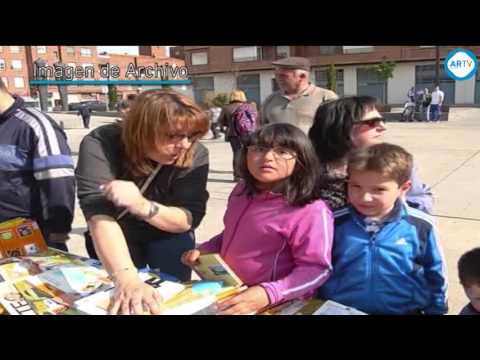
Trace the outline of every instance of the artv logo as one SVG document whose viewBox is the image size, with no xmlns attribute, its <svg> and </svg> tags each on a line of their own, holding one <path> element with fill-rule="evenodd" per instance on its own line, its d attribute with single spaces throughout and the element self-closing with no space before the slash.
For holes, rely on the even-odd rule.
<svg viewBox="0 0 480 360">
<path fill-rule="evenodd" d="M 476 56 L 470 50 L 464 49 L 455 49 L 448 54 L 445 60 L 444 65 L 446 73 L 452 78 L 456 80 L 466 80 L 470 78 L 475 75 L 478 66 L 478 62 Z"/>
</svg>

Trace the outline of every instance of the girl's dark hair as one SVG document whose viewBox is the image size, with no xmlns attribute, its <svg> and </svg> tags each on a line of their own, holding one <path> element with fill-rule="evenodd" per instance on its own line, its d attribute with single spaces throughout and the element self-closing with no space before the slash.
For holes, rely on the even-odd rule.
<svg viewBox="0 0 480 360">
<path fill-rule="evenodd" d="M 315 114 L 313 124 L 309 131 L 309 137 L 313 145 L 320 162 L 325 163 L 339 160 L 345 157 L 353 147 L 351 136 L 353 124 L 360 121 L 366 111 L 376 106 L 376 98 L 369 96 L 351 96 L 324 103 L 319 106 Z"/>
<path fill-rule="evenodd" d="M 277 146 L 292 150 L 297 154 L 295 167 L 291 175 L 285 179 L 281 191 L 290 205 L 301 206 L 311 202 L 319 198 L 315 186 L 319 178 L 319 165 L 312 145 L 310 141 L 303 131 L 293 125 L 285 123 L 278 123 L 276 124 L 271 124 L 261 128 L 252 134 L 246 141 L 242 149 L 238 165 L 239 171 L 245 182 L 247 195 L 251 196 L 259 191 L 255 187 L 256 180 L 249 172 L 247 166 L 247 147 L 251 145 L 257 145 L 272 148 Z"/>
</svg>

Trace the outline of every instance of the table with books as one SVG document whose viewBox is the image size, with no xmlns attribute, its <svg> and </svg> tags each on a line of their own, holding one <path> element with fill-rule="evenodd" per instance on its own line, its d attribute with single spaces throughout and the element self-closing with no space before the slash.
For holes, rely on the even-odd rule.
<svg viewBox="0 0 480 360">
<path fill-rule="evenodd" d="M 0 315 L 106 315 L 114 289 L 114 283 L 98 260 L 87 258 L 47 247 L 35 222 L 23 219 L 16 219 L 0 224 Z M 163 315 L 212 315 L 217 313 L 216 302 L 234 296 L 247 288 L 218 254 L 206 254 L 201 256 L 194 270 L 202 280 L 180 283 L 175 281 L 167 275 L 148 268 L 138 271 L 141 279 L 156 289 L 164 300 Z M 317 299 L 303 300 L 297 299 L 270 308 L 260 313 L 264 315 L 274 315 L 339 314 L 346 315 L 359 313 L 342 305 Z"/>
</svg>

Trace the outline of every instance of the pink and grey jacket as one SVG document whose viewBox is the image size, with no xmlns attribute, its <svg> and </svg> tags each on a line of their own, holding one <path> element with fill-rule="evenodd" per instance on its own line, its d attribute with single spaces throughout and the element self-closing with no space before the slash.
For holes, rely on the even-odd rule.
<svg viewBox="0 0 480 360">
<path fill-rule="evenodd" d="M 241 181 L 233 190 L 229 197 L 227 209 L 224 218 L 224 231 L 199 247 L 203 253 L 219 253 L 226 262 L 247 286 L 260 285 L 266 290 L 272 305 L 291 299 L 311 296 L 328 278 L 332 271 L 331 256 L 333 236 L 333 217 L 331 211 L 321 199 L 301 207 L 289 205 L 281 194 L 266 192 L 249 197 L 244 192 L 244 185 Z"/>
</svg>

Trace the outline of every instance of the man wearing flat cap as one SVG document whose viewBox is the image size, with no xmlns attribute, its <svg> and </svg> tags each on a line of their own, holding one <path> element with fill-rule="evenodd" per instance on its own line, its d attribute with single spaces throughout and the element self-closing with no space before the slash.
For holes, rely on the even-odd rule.
<svg viewBox="0 0 480 360">
<path fill-rule="evenodd" d="M 326 101 L 339 98 L 333 91 L 321 88 L 309 82 L 310 60 L 300 57 L 289 57 L 272 63 L 275 67 L 275 77 L 280 89 L 280 90 L 267 97 L 262 105 L 261 114 L 261 120 L 262 124 L 285 122 L 293 124 L 300 128 L 306 133 L 312 125 L 315 113 L 319 105 Z"/>
</svg>

